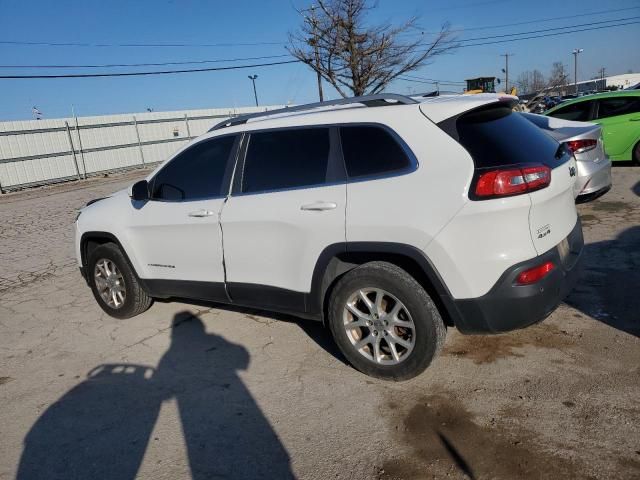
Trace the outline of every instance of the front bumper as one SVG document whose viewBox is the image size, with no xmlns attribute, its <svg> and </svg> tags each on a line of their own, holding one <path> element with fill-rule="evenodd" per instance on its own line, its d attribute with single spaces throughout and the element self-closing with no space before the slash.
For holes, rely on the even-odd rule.
<svg viewBox="0 0 640 480">
<path fill-rule="evenodd" d="M 535 258 L 526 261 L 509 268 L 487 294 L 479 298 L 454 300 L 455 306 L 458 311 L 456 326 L 464 334 L 485 333 L 498 333 L 526 327 L 542 320 L 552 313 L 567 295 L 576 283 L 581 271 L 581 260 L 584 243 L 580 219 L 567 238 L 569 248 L 569 252 L 563 257 L 558 246 Z M 516 285 L 515 281 L 520 272 L 541 264 L 551 260 L 556 268 L 540 281 L 531 285 Z"/>
</svg>

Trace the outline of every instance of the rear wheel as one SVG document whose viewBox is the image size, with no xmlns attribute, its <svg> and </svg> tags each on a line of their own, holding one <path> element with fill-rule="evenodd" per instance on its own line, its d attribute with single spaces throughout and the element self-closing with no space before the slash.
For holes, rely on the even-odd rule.
<svg viewBox="0 0 640 480">
<path fill-rule="evenodd" d="M 634 164 L 636 165 L 640 165 L 640 142 L 638 142 L 635 146 L 632 153 L 632 159 Z"/>
<path fill-rule="evenodd" d="M 110 316 L 121 319 L 133 317 L 147 310 L 153 301 L 142 288 L 123 254 L 118 246 L 113 243 L 106 243 L 95 248 L 89 255 L 87 269 L 87 274 L 90 286 L 98 304 Z"/>
<path fill-rule="evenodd" d="M 397 381 L 409 379 L 419 374 L 427 368 L 443 345 L 446 331 L 443 321 L 433 301 L 419 283 L 405 271 L 395 265 L 384 262 L 371 262 L 355 268 L 342 277 L 333 290 L 329 308 L 329 324 L 336 343 L 349 362 L 357 369 L 370 376 Z"/>
</svg>

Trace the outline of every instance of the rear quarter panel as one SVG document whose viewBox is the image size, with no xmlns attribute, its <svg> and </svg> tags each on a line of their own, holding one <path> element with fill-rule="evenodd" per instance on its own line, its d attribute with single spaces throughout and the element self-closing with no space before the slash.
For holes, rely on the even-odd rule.
<svg viewBox="0 0 640 480">
<path fill-rule="evenodd" d="M 632 160 L 631 156 L 633 147 L 640 139 L 640 121 L 633 121 L 632 118 L 640 118 L 640 114 L 631 114 L 595 120 L 595 122 L 602 126 L 604 143 L 606 153 L 613 160 Z"/>
<path fill-rule="evenodd" d="M 476 298 L 487 293 L 507 268 L 517 263 L 535 257 L 537 253 L 533 245 L 530 233 L 529 216 L 531 205 L 530 196 L 525 194 L 507 198 L 467 202 L 462 210 L 446 226 L 429 245 L 426 250 L 427 255 L 438 269 L 453 297 L 457 299 Z"/>
<path fill-rule="evenodd" d="M 347 188 L 346 238 L 348 242 L 367 241 L 404 243 L 423 250 L 464 205 L 467 200 L 465 194 L 473 172 L 473 164 L 469 155 L 436 125 L 425 117 L 415 106 L 407 107 L 403 115 L 381 113 L 377 120 L 394 130 L 408 146 L 418 161 L 418 166 L 415 171 L 397 176 L 391 175 L 381 178 L 349 182 Z"/>
</svg>

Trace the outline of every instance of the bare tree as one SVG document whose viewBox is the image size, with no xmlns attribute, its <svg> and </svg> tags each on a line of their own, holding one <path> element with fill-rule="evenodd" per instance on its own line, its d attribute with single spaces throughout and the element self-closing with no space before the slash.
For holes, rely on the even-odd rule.
<svg viewBox="0 0 640 480">
<path fill-rule="evenodd" d="M 546 83 L 544 75 L 539 70 L 535 69 L 532 73 L 532 82 L 531 87 L 533 92 L 537 92 L 542 90 L 546 87 Z"/>
<path fill-rule="evenodd" d="M 547 84 L 545 80 L 544 75 L 538 70 L 531 71 L 525 71 L 521 73 L 518 77 L 516 81 L 518 88 L 522 94 L 533 93 L 538 92 L 546 88 Z"/>
<path fill-rule="evenodd" d="M 402 75 L 428 64 L 437 56 L 451 51 L 458 46 L 448 24 L 444 24 L 439 31 L 431 36 L 418 30 L 418 18 L 413 16 L 400 25 L 394 26 L 389 23 L 370 25 L 366 21 L 367 13 L 377 5 L 367 0 L 317 0 L 318 7 L 311 21 L 305 21 L 298 31 L 289 35 L 288 51 L 296 58 L 307 64 L 343 96 L 373 94 L 380 92 L 392 81 Z"/>
<path fill-rule="evenodd" d="M 565 65 L 561 62 L 554 62 L 551 71 L 547 87 L 549 89 L 556 90 L 562 95 L 566 94 L 566 90 L 568 82 L 567 81 L 568 76 L 565 72 Z"/>
<path fill-rule="evenodd" d="M 531 89 L 532 81 L 532 71 L 524 71 L 518 76 L 515 83 L 518 89 L 521 94 L 527 94 L 532 92 L 532 87 Z"/>
</svg>

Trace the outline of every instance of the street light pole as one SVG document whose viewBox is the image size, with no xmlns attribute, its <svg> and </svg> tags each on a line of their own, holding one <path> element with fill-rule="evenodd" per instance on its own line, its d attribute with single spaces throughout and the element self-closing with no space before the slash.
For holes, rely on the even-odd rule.
<svg viewBox="0 0 640 480">
<path fill-rule="evenodd" d="M 251 80 L 252 80 L 254 94 L 255 102 L 256 106 L 258 106 L 258 100 L 256 86 L 255 81 L 258 77 L 258 75 L 254 74 L 255 75 L 250 75 L 247 77 Z"/>
<path fill-rule="evenodd" d="M 578 54 L 582 53 L 585 49 L 574 49 L 572 53 L 573 53 L 574 57 L 574 78 L 575 94 L 577 97 L 578 93 L 578 87 L 577 82 L 578 84 L 577 75 L 577 68 Z"/>
</svg>

